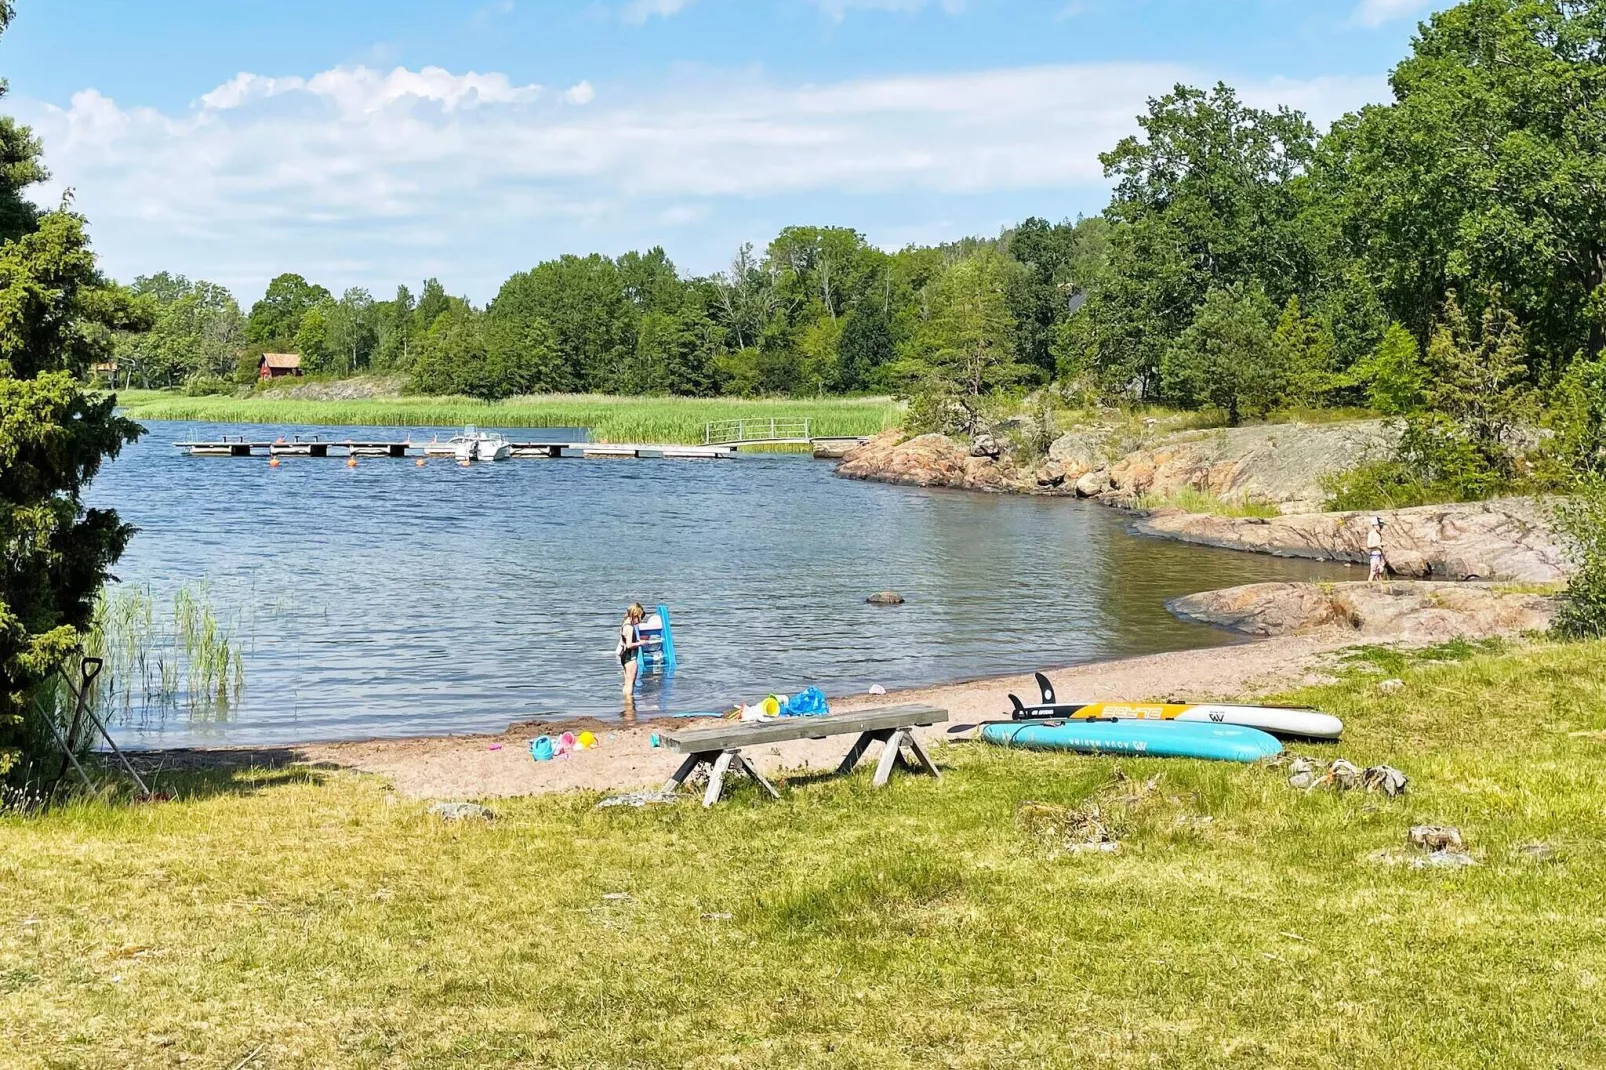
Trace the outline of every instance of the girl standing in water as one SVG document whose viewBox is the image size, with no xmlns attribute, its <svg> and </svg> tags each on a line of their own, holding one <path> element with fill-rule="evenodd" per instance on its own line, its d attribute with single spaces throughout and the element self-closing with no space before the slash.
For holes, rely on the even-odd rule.
<svg viewBox="0 0 1606 1070">
<path fill-rule="evenodd" d="M 628 702 L 633 698 L 639 667 L 640 651 L 643 645 L 638 628 L 645 617 L 645 608 L 639 603 L 634 603 L 627 608 L 624 620 L 619 630 L 617 652 L 623 672 L 623 694 Z"/>
</svg>

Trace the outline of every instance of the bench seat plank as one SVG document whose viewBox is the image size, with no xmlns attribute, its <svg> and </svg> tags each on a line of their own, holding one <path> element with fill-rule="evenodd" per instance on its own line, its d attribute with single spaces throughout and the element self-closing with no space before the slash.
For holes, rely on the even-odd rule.
<svg viewBox="0 0 1606 1070">
<path fill-rule="evenodd" d="M 802 739 L 817 739 L 842 734 L 859 734 L 943 723 L 948 721 L 948 711 L 927 705 L 904 705 L 817 717 L 796 717 L 663 734 L 661 739 L 668 748 L 680 753 L 693 754 Z"/>
</svg>

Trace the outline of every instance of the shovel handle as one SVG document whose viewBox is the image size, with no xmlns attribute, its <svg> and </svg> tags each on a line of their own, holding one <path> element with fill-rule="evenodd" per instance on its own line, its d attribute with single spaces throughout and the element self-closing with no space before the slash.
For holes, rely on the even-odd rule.
<svg viewBox="0 0 1606 1070">
<path fill-rule="evenodd" d="M 103 667 L 103 659 L 99 657 L 86 657 L 81 660 L 80 670 L 85 687 L 93 682 L 99 675 Z"/>
</svg>

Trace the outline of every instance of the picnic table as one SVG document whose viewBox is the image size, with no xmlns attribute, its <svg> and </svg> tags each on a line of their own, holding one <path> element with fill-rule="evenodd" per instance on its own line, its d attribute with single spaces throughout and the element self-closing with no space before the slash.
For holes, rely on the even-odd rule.
<svg viewBox="0 0 1606 1070">
<path fill-rule="evenodd" d="M 824 739 L 837 735 L 857 734 L 857 738 L 836 771 L 838 776 L 852 772 L 874 742 L 883 744 L 873 783 L 875 787 L 885 786 L 895 765 L 941 779 L 940 773 L 912 729 L 947 722 L 948 711 L 927 705 L 903 705 L 818 717 L 794 717 L 664 734 L 663 741 L 669 749 L 688 755 L 673 776 L 664 785 L 663 792 L 674 792 L 700 767 L 708 768 L 708 782 L 702 805 L 711 807 L 721 796 L 725 774 L 733 770 L 747 775 L 772 797 L 780 798 L 774 786 L 741 754 L 741 748 L 804 739 Z"/>
</svg>

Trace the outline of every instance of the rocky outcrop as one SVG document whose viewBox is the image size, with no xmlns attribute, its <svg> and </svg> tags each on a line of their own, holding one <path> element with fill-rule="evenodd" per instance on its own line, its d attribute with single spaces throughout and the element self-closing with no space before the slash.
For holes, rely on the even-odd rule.
<svg viewBox="0 0 1606 1070">
<path fill-rule="evenodd" d="M 1384 543 L 1386 560 L 1395 575 L 1452 580 L 1494 580 L 1548 583 L 1566 580 L 1566 554 L 1549 526 L 1544 504 L 1528 499 L 1501 499 L 1487 502 L 1429 506 L 1385 512 Z M 1367 560 L 1366 537 L 1373 513 L 1311 513 L 1268 518 L 1238 518 L 1159 511 L 1135 523 L 1138 532 L 1205 545 L 1286 556 L 1361 563 Z"/>
<path fill-rule="evenodd" d="M 1322 424 L 1277 424 L 1185 432 L 1169 435 L 1120 457 L 1107 467 L 1107 487 L 1094 491 L 1130 503 L 1146 494 L 1164 498 L 1186 489 L 1208 492 L 1228 501 L 1259 501 L 1278 505 L 1286 514 L 1321 510 L 1326 496 L 1322 480 L 1371 459 L 1388 456 L 1398 437 L 1380 420 Z"/>
<path fill-rule="evenodd" d="M 1413 642 L 1441 642 L 1458 637 L 1473 639 L 1547 629 L 1555 613 L 1554 596 L 1515 592 L 1487 584 L 1403 582 L 1316 584 L 1304 583 L 1265 583 L 1201 593 L 1174 600 L 1167 605 L 1176 615 L 1257 636 L 1284 636 L 1335 628 L 1362 636 Z"/>
<path fill-rule="evenodd" d="M 975 447 L 936 433 L 906 439 L 898 432 L 889 432 L 849 450 L 835 471 L 841 477 L 927 487 L 942 487 L 1000 493 L 1062 494 L 1071 492 L 1064 470 L 1052 462 L 1031 468 L 1019 467 L 1007 452 L 977 455 Z"/>
<path fill-rule="evenodd" d="M 1113 428 L 1102 426 L 1088 426 L 1075 429 L 1057 438 L 1050 446 L 1049 459 L 1063 466 L 1069 478 L 1077 479 L 1084 475 L 1107 467 L 1122 450 L 1122 445 Z"/>
<path fill-rule="evenodd" d="M 1146 494 L 1164 498 L 1186 489 L 1205 491 L 1229 501 L 1261 501 L 1278 504 L 1286 513 L 1316 510 L 1323 504 L 1322 479 L 1392 449 L 1393 437 L 1380 420 L 1345 423 L 1269 425 L 1168 434 L 1144 445 L 1148 432 L 1123 432 L 1115 426 L 1091 425 L 1076 428 L 1055 439 L 1042 463 L 1023 464 L 996 434 L 980 434 L 968 445 L 940 434 L 907 438 L 889 432 L 848 450 L 836 472 L 848 478 L 998 492 L 1055 493 L 1130 505 Z"/>
</svg>

